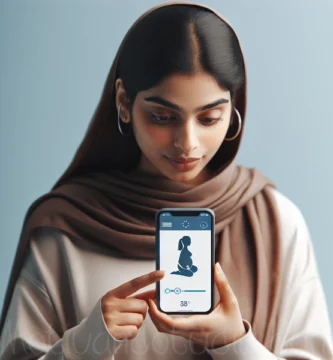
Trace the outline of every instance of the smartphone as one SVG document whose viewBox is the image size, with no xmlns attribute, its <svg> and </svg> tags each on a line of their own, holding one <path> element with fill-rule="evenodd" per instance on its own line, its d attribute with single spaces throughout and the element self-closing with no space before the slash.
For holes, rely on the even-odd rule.
<svg viewBox="0 0 333 360">
<path fill-rule="evenodd" d="M 210 208 L 163 208 L 156 213 L 156 269 L 165 270 L 165 276 L 156 283 L 156 297 L 158 310 L 167 314 L 207 314 L 213 310 L 214 302 L 214 275 L 213 271 L 215 260 L 215 214 Z"/>
</svg>

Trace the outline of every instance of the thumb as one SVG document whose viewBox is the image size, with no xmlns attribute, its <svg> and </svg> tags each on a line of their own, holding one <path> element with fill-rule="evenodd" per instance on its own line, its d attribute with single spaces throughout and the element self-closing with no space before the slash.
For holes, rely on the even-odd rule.
<svg viewBox="0 0 333 360">
<path fill-rule="evenodd" d="M 237 300 L 235 295 L 229 283 L 227 278 L 220 265 L 218 261 L 214 267 L 214 278 L 220 297 L 220 303 L 228 307 L 230 306 L 234 306 L 234 304 Z"/>
</svg>

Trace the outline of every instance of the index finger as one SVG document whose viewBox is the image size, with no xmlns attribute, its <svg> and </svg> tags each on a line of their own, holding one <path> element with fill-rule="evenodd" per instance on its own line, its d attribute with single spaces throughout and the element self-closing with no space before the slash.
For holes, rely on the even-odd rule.
<svg viewBox="0 0 333 360">
<path fill-rule="evenodd" d="M 118 296 L 116 297 L 125 298 L 134 293 L 142 288 L 159 280 L 164 277 L 165 272 L 162 270 L 156 270 L 154 271 L 149 273 L 135 278 L 127 282 L 112 290 L 112 294 Z"/>
</svg>

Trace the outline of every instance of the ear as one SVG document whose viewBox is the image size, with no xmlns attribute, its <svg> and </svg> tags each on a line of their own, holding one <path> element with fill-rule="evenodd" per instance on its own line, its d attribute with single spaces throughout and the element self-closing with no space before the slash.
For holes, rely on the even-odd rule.
<svg viewBox="0 0 333 360">
<path fill-rule="evenodd" d="M 119 108 L 120 103 L 121 105 L 120 118 L 126 123 L 130 123 L 130 113 L 128 103 L 129 105 L 129 101 L 126 95 L 126 93 L 123 84 L 122 79 L 118 78 L 115 83 L 115 96 L 117 111 Z"/>
</svg>

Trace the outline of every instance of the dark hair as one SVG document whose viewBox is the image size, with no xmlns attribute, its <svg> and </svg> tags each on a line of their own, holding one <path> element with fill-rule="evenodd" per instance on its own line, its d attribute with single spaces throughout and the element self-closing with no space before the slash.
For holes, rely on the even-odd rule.
<svg viewBox="0 0 333 360">
<path fill-rule="evenodd" d="M 202 6 L 173 4 L 155 9 L 138 20 L 127 33 L 120 47 L 107 79 L 101 99 L 85 136 L 70 166 L 56 184 L 54 188 L 58 186 L 69 177 L 96 172 L 106 171 L 112 168 L 130 169 L 140 160 L 141 152 L 133 136 L 125 137 L 119 134 L 117 127 L 117 109 L 115 103 L 115 94 L 114 83 L 117 78 L 121 78 L 127 95 L 130 101 L 130 107 L 133 106 L 137 93 L 155 86 L 165 78 L 174 73 L 185 74 L 194 74 L 199 71 L 204 71 L 212 75 L 220 86 L 230 91 L 233 102 L 238 89 L 242 90 L 239 99 L 244 95 L 246 82 L 245 65 L 239 43 L 236 35 L 230 26 L 210 10 Z M 242 132 L 237 139 L 228 143 L 224 142 L 215 156 L 208 165 L 213 168 L 217 168 L 226 163 L 236 154 Z"/>
<path fill-rule="evenodd" d="M 230 91 L 232 97 L 235 92 L 244 83 L 244 69 L 243 58 L 236 35 L 229 25 L 207 9 L 199 7 L 183 5 L 175 5 L 157 9 L 140 21 L 129 35 L 124 45 L 120 55 L 117 74 L 123 81 L 124 87 L 129 99 L 133 103 L 138 92 L 148 89 L 157 85 L 165 78 L 174 73 L 185 74 L 193 74 L 200 70 L 206 72 L 214 77 L 220 86 Z"/>
</svg>

